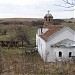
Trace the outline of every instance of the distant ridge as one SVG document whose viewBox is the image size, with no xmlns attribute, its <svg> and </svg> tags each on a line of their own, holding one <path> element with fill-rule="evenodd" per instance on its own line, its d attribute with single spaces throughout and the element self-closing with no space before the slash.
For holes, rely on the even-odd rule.
<svg viewBox="0 0 75 75">
<path fill-rule="evenodd" d="M 69 19 L 65 19 L 63 20 L 68 21 L 75 22 L 75 18 L 71 18 Z"/>
<path fill-rule="evenodd" d="M 22 21 L 20 22 L 25 21 L 31 22 L 34 21 L 43 20 L 43 18 L 0 18 L 0 21 L 4 21 L 2 22 L 6 21 L 4 22 L 15 21 L 20 21 L 18 22 Z"/>
</svg>

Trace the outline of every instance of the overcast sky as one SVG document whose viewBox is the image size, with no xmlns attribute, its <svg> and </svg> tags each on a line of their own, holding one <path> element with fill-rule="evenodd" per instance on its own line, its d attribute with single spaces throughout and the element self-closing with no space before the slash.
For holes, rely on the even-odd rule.
<svg viewBox="0 0 75 75">
<path fill-rule="evenodd" d="M 47 12 L 47 10 L 50 10 L 50 12 L 53 16 L 55 18 L 70 18 L 74 17 L 74 11 L 63 11 L 66 10 L 71 10 L 74 8 L 67 9 L 69 8 L 64 8 L 59 6 L 53 5 L 55 4 L 60 5 L 58 4 L 63 5 L 67 6 L 65 5 L 67 4 L 63 4 L 65 3 L 61 0 L 0 0 L 0 18 L 43 18 L 44 16 Z"/>
</svg>

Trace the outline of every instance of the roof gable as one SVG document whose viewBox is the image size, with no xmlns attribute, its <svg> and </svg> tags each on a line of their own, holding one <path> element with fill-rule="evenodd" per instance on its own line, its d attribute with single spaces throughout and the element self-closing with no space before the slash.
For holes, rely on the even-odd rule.
<svg viewBox="0 0 75 75">
<path fill-rule="evenodd" d="M 64 27 L 60 26 L 51 25 L 46 27 L 46 28 L 50 29 L 45 33 L 42 35 L 41 36 L 42 39 L 46 41 L 49 37 L 55 33 L 56 33 L 61 30 L 64 31 L 65 30 L 69 30 L 69 31 L 74 33 L 75 31 L 68 27 Z"/>
<path fill-rule="evenodd" d="M 42 39 L 47 40 L 49 36 L 50 36 L 64 27 L 60 26 L 57 26 L 52 25 L 45 27 L 49 29 L 46 33 L 45 33 L 42 35 L 41 36 Z"/>
<path fill-rule="evenodd" d="M 63 47 L 61 46 L 68 47 L 75 47 L 75 41 L 69 39 L 66 39 L 62 40 L 50 46 L 55 47 Z"/>
</svg>

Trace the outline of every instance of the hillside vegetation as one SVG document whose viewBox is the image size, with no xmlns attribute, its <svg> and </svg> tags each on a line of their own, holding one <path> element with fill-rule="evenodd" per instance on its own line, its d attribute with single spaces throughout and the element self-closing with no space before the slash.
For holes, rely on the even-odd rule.
<svg viewBox="0 0 75 75">
<path fill-rule="evenodd" d="M 0 40 L 10 40 L 12 36 L 16 35 L 15 34 L 15 31 L 16 27 L 21 27 L 25 30 L 28 31 L 24 33 L 26 33 L 30 36 L 29 37 L 30 42 L 34 44 L 35 42 L 35 34 L 37 30 L 38 27 L 44 24 L 43 19 L 39 18 L 9 18 L 5 19 L 0 19 Z M 75 30 L 75 23 L 74 19 L 65 19 L 63 20 L 59 19 L 55 19 L 53 23 L 55 25 L 69 26 L 71 28 Z M 2 35 L 1 36 L 1 34 L 2 34 Z"/>
<path fill-rule="evenodd" d="M 60 62 L 56 61 L 56 63 L 52 62 L 53 63 L 47 63 L 43 62 L 43 61 L 40 56 L 38 52 L 35 52 L 31 53 L 29 52 L 35 49 L 34 48 L 32 45 L 35 45 L 35 37 L 36 39 L 35 35 L 39 26 L 43 25 L 43 19 L 39 19 L 25 18 L 21 19 L 23 18 L 20 19 L 16 18 L 10 19 L 11 18 L 7 19 L 0 19 L 0 41 L 10 40 L 14 40 L 16 37 L 17 34 L 18 36 L 17 38 L 21 39 L 19 38 L 21 38 L 21 34 L 20 33 L 24 34 L 24 33 L 26 34 L 22 36 L 25 36 L 30 43 L 30 45 L 27 45 L 26 40 L 24 40 L 24 47 L 19 47 L 18 49 L 14 47 L 12 48 L 0 47 L 0 75 L 75 75 L 75 60 L 63 62 Z M 54 25 L 68 26 L 75 30 L 75 22 L 70 20 L 55 20 Z M 17 33 L 18 28 L 20 28 L 19 30 Z M 24 30 L 20 30 L 21 28 Z M 29 53 L 27 53 L 28 51 Z"/>
</svg>

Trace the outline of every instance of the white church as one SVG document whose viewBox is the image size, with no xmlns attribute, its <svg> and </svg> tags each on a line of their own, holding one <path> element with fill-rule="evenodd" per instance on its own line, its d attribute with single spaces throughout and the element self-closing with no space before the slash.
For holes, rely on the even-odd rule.
<svg viewBox="0 0 75 75">
<path fill-rule="evenodd" d="M 57 59 L 59 61 L 71 59 L 72 56 L 75 56 L 75 31 L 68 27 L 64 27 L 56 25 L 52 25 L 53 17 L 49 12 L 44 16 L 44 26 L 42 28 L 38 28 L 38 30 L 36 34 L 36 45 L 39 53 L 44 62 L 55 62 Z"/>
</svg>

